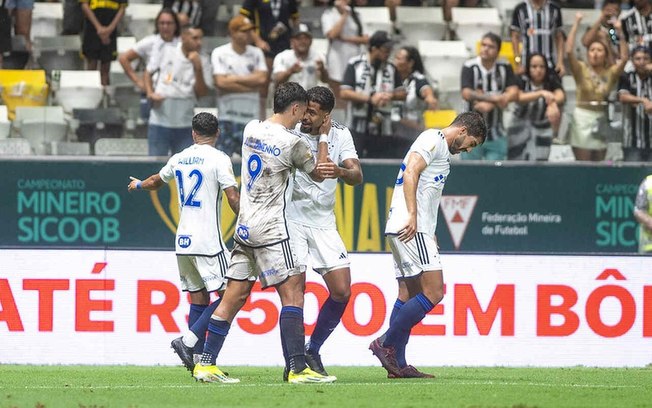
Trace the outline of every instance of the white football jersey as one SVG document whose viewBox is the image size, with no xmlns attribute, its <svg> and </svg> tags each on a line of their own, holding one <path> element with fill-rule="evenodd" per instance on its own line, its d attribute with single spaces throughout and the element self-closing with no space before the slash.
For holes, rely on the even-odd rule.
<svg viewBox="0 0 652 408">
<path fill-rule="evenodd" d="M 320 183 L 314 182 L 307 173 L 296 172 L 292 181 L 292 196 L 287 208 L 287 215 L 289 219 L 304 225 L 315 227 L 332 229 L 336 228 L 335 214 L 333 210 L 335 202 L 335 195 L 338 179 L 327 179 Z M 328 155 L 333 162 L 340 166 L 345 160 L 358 158 L 350 131 L 345 126 L 333 121 L 328 137 Z M 303 139 L 309 144 L 313 154 L 317 156 L 318 142 L 319 136 L 313 136 L 308 134 L 300 133 Z M 300 123 L 294 129 L 300 132 Z"/>
<path fill-rule="evenodd" d="M 309 173 L 315 168 L 314 156 L 308 143 L 298 133 L 273 122 L 253 120 L 247 124 L 243 132 L 240 209 L 234 239 L 243 245 L 251 247 L 261 247 L 271 245 L 288 239 L 286 220 L 286 192 L 288 188 L 290 176 L 295 169 Z"/>
<path fill-rule="evenodd" d="M 177 254 L 192 255 L 214 256 L 222 252 L 225 247 L 220 226 L 221 212 L 222 191 L 229 187 L 237 187 L 230 159 L 227 155 L 212 146 L 195 144 L 172 156 L 164 167 L 158 173 L 164 182 L 169 183 L 172 179 L 176 180 L 177 192 L 180 208 L 180 216 L 175 245 Z"/>
<path fill-rule="evenodd" d="M 429 129 L 420 134 L 407 153 L 400 167 L 394 189 L 385 230 L 385 234 L 397 234 L 407 224 L 408 215 L 403 187 L 403 173 L 405 169 L 410 155 L 415 152 L 422 156 L 427 165 L 420 175 L 416 192 L 417 214 L 417 232 L 421 232 L 434 237 L 437 221 L 438 210 L 443 189 L 450 170 L 450 152 L 443 133 L 436 129 Z"/>
</svg>

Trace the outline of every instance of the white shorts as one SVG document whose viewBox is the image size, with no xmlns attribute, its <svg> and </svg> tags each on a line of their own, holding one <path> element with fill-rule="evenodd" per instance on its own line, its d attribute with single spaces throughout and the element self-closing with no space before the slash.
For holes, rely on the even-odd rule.
<svg viewBox="0 0 652 408">
<path fill-rule="evenodd" d="M 288 221 L 288 228 L 295 251 L 300 263 L 304 265 L 310 258 L 310 264 L 313 269 L 320 274 L 323 275 L 333 270 L 349 267 L 350 263 L 345 245 L 336 229 L 322 229 L 308 226 L 298 223 L 292 221 Z"/>
<path fill-rule="evenodd" d="M 393 256 L 396 275 L 397 279 L 413 277 L 417 276 L 424 271 L 433 271 L 442 270 L 439 253 L 436 242 L 433 237 L 422 233 L 417 233 L 413 239 L 406 243 L 399 240 L 397 235 L 388 235 L 387 237 Z"/>
<path fill-rule="evenodd" d="M 258 277 L 263 288 L 276 285 L 282 283 L 290 276 L 299 274 L 305 272 L 305 266 L 298 265 L 295 251 L 293 249 L 289 239 L 282 242 L 268 246 L 256 248 L 248 247 L 235 242 L 232 252 L 231 264 L 226 275 L 229 279 L 244 281 L 245 280 L 254 281 Z"/>
<path fill-rule="evenodd" d="M 177 262 L 180 276 L 182 291 L 195 292 L 205 289 L 209 292 L 211 292 L 225 289 L 226 281 L 225 276 L 229 266 L 230 253 L 226 249 L 219 254 L 213 257 L 192 255 L 177 255 Z"/>
</svg>

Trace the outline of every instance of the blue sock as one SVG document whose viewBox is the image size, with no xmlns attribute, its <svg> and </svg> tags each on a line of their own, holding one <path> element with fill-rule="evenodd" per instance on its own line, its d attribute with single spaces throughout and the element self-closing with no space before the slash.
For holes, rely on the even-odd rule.
<svg viewBox="0 0 652 408">
<path fill-rule="evenodd" d="M 216 365 L 216 359 L 224 343 L 230 327 L 230 323 L 224 320 L 218 320 L 214 318 L 211 318 L 208 325 L 208 334 L 201 359 L 201 365 Z"/>
<path fill-rule="evenodd" d="M 348 302 L 338 302 L 329 297 L 323 305 L 319 313 L 316 325 L 310 339 L 309 346 L 309 350 L 314 353 L 319 353 L 320 348 L 333 331 L 340 321 Z"/>
<path fill-rule="evenodd" d="M 206 307 L 205 306 L 203 311 L 193 324 L 190 324 L 190 318 L 189 321 L 190 330 L 197 336 L 198 340 L 194 348 L 194 354 L 202 354 L 204 348 L 204 344 L 208 327 L 209 321 L 212 315 L 221 301 L 221 297 Z"/>
<path fill-rule="evenodd" d="M 396 357 L 399 367 L 403 367 L 407 366 L 406 358 L 405 356 L 405 352 L 407 341 L 409 337 L 409 332 L 408 335 L 405 339 L 405 345 L 402 340 L 400 343 L 402 344 L 395 346 L 396 353 Z M 401 300 L 397 298 L 396 300 L 390 316 L 390 326 L 393 324 L 399 312 L 405 303 Z"/>
<path fill-rule="evenodd" d="M 393 308 L 391 313 L 389 322 L 391 327 L 394 322 L 398 313 L 405 303 L 406 302 L 404 302 L 397 298 L 395 301 Z"/>
<path fill-rule="evenodd" d="M 297 373 L 302 371 L 306 368 L 304 347 L 305 337 L 305 332 L 303 314 L 303 309 L 296 306 L 283 306 L 281 310 L 279 321 L 281 340 L 287 354 L 288 369 Z"/>
<path fill-rule="evenodd" d="M 387 332 L 383 344 L 386 346 L 400 347 L 400 345 L 405 343 L 412 327 L 422 320 L 428 312 L 435 307 L 423 293 L 419 293 L 403 305 Z"/>
</svg>

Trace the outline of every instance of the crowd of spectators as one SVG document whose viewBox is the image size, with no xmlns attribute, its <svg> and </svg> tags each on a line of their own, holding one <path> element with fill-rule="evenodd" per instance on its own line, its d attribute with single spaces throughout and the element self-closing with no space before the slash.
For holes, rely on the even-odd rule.
<svg viewBox="0 0 652 408">
<path fill-rule="evenodd" d="M 200 97 L 213 94 L 220 120 L 220 148 L 230 155 L 239 155 L 242 129 L 250 119 L 266 117 L 269 88 L 291 80 L 307 88 L 324 82 L 334 91 L 346 125 L 351 129 L 360 157 L 377 158 L 399 157 L 425 127 L 424 112 L 448 108 L 438 97 L 438 84 L 430 78 L 415 44 L 403 43 L 396 12 L 397 6 L 428 6 L 419 0 L 315 0 L 312 7 L 323 7 L 318 33 L 302 20 L 299 0 L 243 0 L 240 10 L 228 23 L 229 42 L 213 49 L 202 48 L 202 37 L 217 33 L 218 0 L 163 0 L 151 35 L 140 40 L 132 48 L 118 56 L 116 44 L 128 0 L 63 0 L 64 17 L 62 34 L 81 34 L 81 52 L 89 70 L 100 69 L 102 85 L 109 85 L 109 66 L 116 58 L 143 97 L 142 120 L 148 121 L 149 154 L 166 157 L 192 144 L 189 129 L 191 114 Z M 621 142 L 624 160 L 648 161 L 652 150 L 652 67 L 650 51 L 652 44 L 652 0 L 603 0 L 599 17 L 585 32 L 577 33 L 584 15 L 579 12 L 567 33 L 563 28 L 562 5 L 550 0 L 525 0 L 515 7 L 505 32 L 488 32 L 478 39 L 478 54 L 460 67 L 461 110 L 474 110 L 483 114 L 489 130 L 485 145 L 462 157 L 468 160 L 547 160 L 552 145 L 570 143 L 576 160 L 604 160 L 608 142 Z M 11 36 L 24 36 L 26 52 L 32 49 L 30 30 L 33 0 L 0 0 L 0 55 L 11 52 Z M 367 6 L 388 6 L 392 29 L 366 32 L 359 8 Z M 456 26 L 451 16 L 451 7 L 487 6 L 486 1 L 443 0 L 429 6 L 441 6 L 446 27 L 442 40 L 456 40 Z M 324 55 L 310 47 L 315 35 L 328 40 L 328 50 Z M 569 101 L 563 87 L 565 75 L 576 84 L 576 100 Z M 512 62 L 501 57 L 502 40 L 511 39 Z"/>
</svg>

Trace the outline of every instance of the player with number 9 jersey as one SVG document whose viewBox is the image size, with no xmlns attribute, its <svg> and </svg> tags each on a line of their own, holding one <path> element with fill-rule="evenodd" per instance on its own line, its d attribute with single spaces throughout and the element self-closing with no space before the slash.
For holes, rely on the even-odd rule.
<svg viewBox="0 0 652 408">
<path fill-rule="evenodd" d="M 314 157 L 309 144 L 297 133 L 275 122 L 253 120 L 244 128 L 243 136 L 241 178 L 242 182 L 240 201 L 240 211 L 236 227 L 235 240 L 243 245 L 256 248 L 272 245 L 289 239 L 286 220 L 286 193 L 288 189 L 290 175 L 295 168 L 306 173 L 312 172 L 316 166 Z"/>
<path fill-rule="evenodd" d="M 174 179 L 176 183 L 176 187 L 180 209 L 180 215 L 175 244 L 177 254 L 190 255 L 214 256 L 225 250 L 220 226 L 221 214 L 222 193 L 224 189 L 237 186 L 229 156 L 209 145 L 195 144 L 172 156 L 164 167 L 160 170 L 159 175 L 164 182 L 168 183 Z"/>
</svg>

